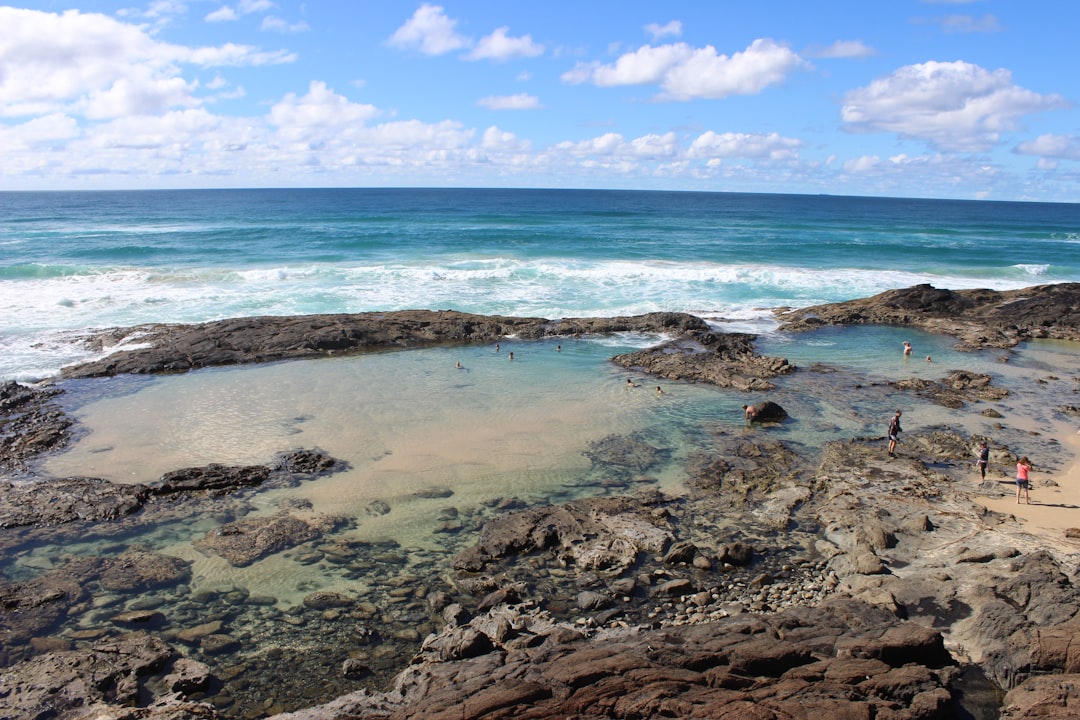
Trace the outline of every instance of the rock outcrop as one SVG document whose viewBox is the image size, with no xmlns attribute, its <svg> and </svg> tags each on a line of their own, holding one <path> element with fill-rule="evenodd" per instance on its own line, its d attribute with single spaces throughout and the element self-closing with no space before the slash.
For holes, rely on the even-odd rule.
<svg viewBox="0 0 1080 720">
<path fill-rule="evenodd" d="M 785 359 L 758 355 L 754 349 L 755 335 L 739 333 L 719 333 L 708 331 L 696 331 L 654 347 L 617 356 L 612 359 L 615 364 L 667 379 L 709 383 L 719 387 L 743 390 L 766 390 L 775 387 L 771 379 L 794 371 L 795 367 Z"/>
<path fill-rule="evenodd" d="M 700 318 L 680 313 L 654 313 L 638 316 L 611 318 L 577 318 L 557 320 L 476 315 L 454 311 L 405 310 L 392 312 L 281 317 L 276 316 L 230 319 L 191 325 L 149 325 L 101 331 L 88 341 L 98 350 L 116 347 L 116 351 L 103 359 L 64 368 L 64 377 L 94 377 L 132 373 L 137 374 L 186 372 L 195 368 L 354 353 L 376 349 L 421 347 L 439 344 L 493 343 L 509 335 L 530 339 L 619 332 L 650 332 L 680 335 L 690 331 L 708 331 L 708 326 Z M 126 344 L 138 344 L 137 348 L 123 349 Z"/>
<path fill-rule="evenodd" d="M 1080 340 L 1080 283 L 1060 283 L 1008 291 L 939 289 L 927 284 L 884 292 L 868 298 L 777 312 L 783 331 L 809 330 L 826 325 L 872 324 L 909 326 L 958 337 L 960 348 L 1000 347 L 1007 348 L 1029 339 L 1040 338 Z"/>
</svg>

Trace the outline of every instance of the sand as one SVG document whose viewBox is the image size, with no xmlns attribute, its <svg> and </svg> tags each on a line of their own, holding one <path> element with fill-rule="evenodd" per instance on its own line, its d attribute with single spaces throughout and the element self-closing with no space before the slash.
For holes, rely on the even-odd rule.
<svg viewBox="0 0 1080 720">
<path fill-rule="evenodd" d="M 990 510 L 1015 517 L 1022 523 L 1026 531 L 1055 540 L 1063 540 L 1065 529 L 1080 528 L 1080 433 L 1062 438 L 1062 445 L 1071 452 L 1072 462 L 1061 471 L 1053 473 L 1040 472 L 1037 464 L 1031 473 L 1030 504 L 1016 502 L 1015 482 L 1009 479 L 1001 479 L 1000 486 L 1009 493 L 1001 498 L 980 496 L 977 501 Z M 972 470 L 973 481 L 977 481 L 977 474 Z M 1010 477 L 1016 476 L 1010 470 Z"/>
</svg>

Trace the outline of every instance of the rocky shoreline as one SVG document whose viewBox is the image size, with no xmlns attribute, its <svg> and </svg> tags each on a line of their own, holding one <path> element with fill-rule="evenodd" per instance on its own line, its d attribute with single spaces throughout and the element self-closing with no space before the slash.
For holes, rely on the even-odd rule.
<svg viewBox="0 0 1080 720">
<path fill-rule="evenodd" d="M 804 718 L 831 712 L 850 718 L 1023 718 L 1075 716 L 1080 694 L 1080 666 L 1070 640 L 1080 626 L 1079 543 L 1066 535 L 1050 546 L 975 502 L 980 493 L 1002 493 L 995 482 L 970 482 L 970 437 L 950 427 L 922 428 L 894 461 L 881 452 L 881 438 L 852 438 L 812 449 L 790 447 L 763 434 L 719 436 L 687 461 L 687 494 L 670 497 L 642 482 L 661 449 L 634 437 L 608 437 L 585 451 L 605 480 L 593 499 L 529 508 L 512 498 L 476 511 L 447 513 L 443 530 L 453 560 L 421 563 L 405 548 L 347 546 L 331 539 L 350 519 L 319 516 L 293 506 L 256 521 L 245 517 L 259 489 L 304 482 L 341 469 L 338 460 L 308 448 L 254 466 L 181 468 L 149 486 L 123 486 L 92 478 L 37 478 L 33 458 L 62 447 L 75 427 L 54 402 L 63 384 L 36 388 L 10 383 L 0 388 L 0 466 L 8 477 L 0 501 L 0 547 L 9 555 L 30 544 L 96 535 L 121 541 L 134 527 L 211 515 L 216 520 L 201 546 L 237 567 L 277 552 L 340 566 L 372 588 L 365 598 L 317 591 L 284 613 L 239 590 L 188 598 L 165 618 L 154 598 L 183 588 L 190 572 L 183 561 L 135 547 L 112 557 L 76 558 L 37 577 L 0 584 L 0 715 L 14 717 L 109 718 L 268 717 L 298 719 L 603 717 Z M 65 378 L 185 371 L 200 367 L 431 345 L 632 331 L 661 333 L 671 339 L 656 348 L 615 358 L 614 363 L 653 375 L 746 390 L 768 390 L 776 379 L 797 371 L 786 360 L 756 355 L 752 336 L 717 333 L 693 316 L 663 312 L 635 318 L 550 320 L 479 317 L 447 310 L 340 316 L 240 319 L 190 326 L 154 326 L 102 332 L 92 342 L 126 349 L 64 372 Z M 812 329 L 824 324 L 895 323 L 956 335 L 968 347 L 1009 347 L 1032 338 L 1080 339 L 1080 284 L 1042 286 L 1009 293 L 908 288 L 859 301 L 779 313 L 786 329 Z M 248 659 L 269 673 L 310 673 L 311 698 L 338 699 L 286 714 L 280 700 L 256 703 L 212 668 L 223 653 L 257 640 L 239 633 L 240 617 L 282 641 L 277 651 Z M 936 382 L 885 388 L 948 407 L 1002 399 L 989 377 L 949 375 Z M 95 611 L 114 630 L 53 635 L 62 620 Z M 338 655 L 312 659 L 303 641 L 309 633 L 329 635 Z M 1039 378 L 1065 399 L 1080 391 L 1079 377 Z M 145 594 L 146 602 L 119 612 L 107 598 L 121 592 Z M 1003 425 L 995 464 L 1015 460 Z M 387 659 L 395 653 L 411 658 L 404 667 Z"/>
</svg>

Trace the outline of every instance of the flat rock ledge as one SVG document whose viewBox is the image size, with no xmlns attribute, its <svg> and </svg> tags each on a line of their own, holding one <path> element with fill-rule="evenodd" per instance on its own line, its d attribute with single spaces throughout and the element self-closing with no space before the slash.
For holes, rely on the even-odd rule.
<svg viewBox="0 0 1080 720">
<path fill-rule="evenodd" d="M 85 342 L 96 351 L 116 350 L 105 358 L 64 368 L 63 377 L 80 378 L 123 374 L 178 373 L 206 367 L 347 354 L 376 350 L 413 348 L 443 344 L 493 343 L 510 336 L 528 339 L 622 332 L 652 332 L 679 335 L 692 331 L 708 331 L 705 321 L 684 313 L 661 312 L 629 317 L 549 319 L 478 315 L 454 311 L 405 310 L 401 311 L 283 317 L 270 316 L 229 319 L 198 324 L 156 324 L 98 331 Z"/>
<path fill-rule="evenodd" d="M 844 302 L 779 311 L 777 315 L 782 331 L 812 330 L 827 325 L 845 325 L 864 324 L 908 326 L 957 337 L 959 350 L 993 347 L 1008 348 L 1030 339 L 1080 340 L 1080 283 L 1062 283 L 1036 286 L 1010 291 L 996 291 L 987 289 L 957 290 L 938 289 L 926 283 L 905 289 L 887 291 L 871 297 Z"/>
<path fill-rule="evenodd" d="M 319 707 L 275 717 L 279 720 L 427 718 L 431 720 L 477 720 L 481 718 L 649 718 L 670 717 L 727 720 L 833 717 L 909 720 L 954 717 L 950 683 L 958 673 L 937 631 L 901 621 L 881 609 L 862 603 L 836 599 L 816 608 L 799 608 L 769 616 L 739 616 L 677 629 L 619 628 L 587 637 L 577 628 L 546 622 L 539 615 L 506 605 L 429 640 L 389 693 L 355 693 Z"/>
</svg>

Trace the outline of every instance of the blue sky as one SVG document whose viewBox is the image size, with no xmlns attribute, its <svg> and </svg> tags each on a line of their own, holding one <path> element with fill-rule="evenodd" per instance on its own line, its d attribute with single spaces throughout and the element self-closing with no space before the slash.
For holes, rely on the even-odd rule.
<svg viewBox="0 0 1080 720">
<path fill-rule="evenodd" d="M 0 190 L 220 187 L 444 186 L 628 188 L 1080 202 L 1080 86 L 1075 59 L 1080 4 L 1045 0 L 678 1 L 586 0 L 579 2 L 331 0 L 153 0 L 141 3 L 67 0 L 0 6 Z"/>
</svg>

